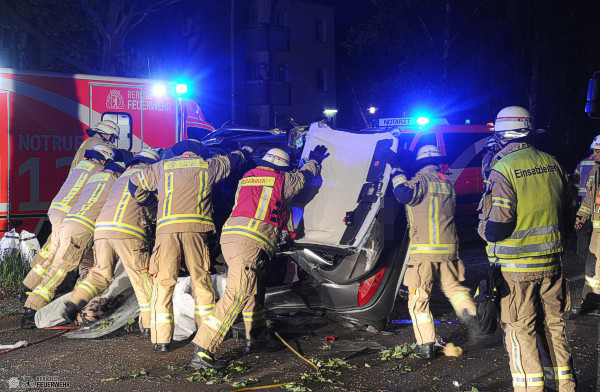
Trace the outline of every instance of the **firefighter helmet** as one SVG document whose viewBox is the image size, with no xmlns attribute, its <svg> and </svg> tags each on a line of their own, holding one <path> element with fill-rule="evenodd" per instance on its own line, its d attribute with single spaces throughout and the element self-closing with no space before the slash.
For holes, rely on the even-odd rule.
<svg viewBox="0 0 600 392">
<path fill-rule="evenodd" d="M 600 149 L 600 135 L 597 135 L 594 139 L 590 147 L 590 149 L 595 150 Z"/>
<path fill-rule="evenodd" d="M 160 155 L 154 150 L 150 148 L 146 148 L 137 153 L 135 157 L 140 158 L 144 158 L 155 161 L 159 161 L 160 159 Z"/>
<path fill-rule="evenodd" d="M 421 160 L 427 158 L 438 158 L 442 157 L 442 155 L 440 151 L 437 146 L 431 145 L 425 145 L 421 147 L 420 147 L 417 153 L 416 161 L 417 160 Z"/>
<path fill-rule="evenodd" d="M 281 149 L 277 148 L 272 148 L 263 156 L 262 160 L 271 164 L 278 167 L 285 168 L 289 167 L 290 163 L 290 158 L 287 152 Z"/>
<path fill-rule="evenodd" d="M 120 127 L 114 122 L 110 120 L 105 120 L 101 122 L 95 127 L 91 129 L 95 131 L 104 134 L 115 136 L 117 138 L 119 137 Z"/>
<path fill-rule="evenodd" d="M 104 160 L 109 161 L 114 161 L 114 149 L 104 144 L 97 144 L 91 149 L 94 151 L 98 153 L 102 156 Z"/>
<path fill-rule="evenodd" d="M 498 114 L 496 118 L 494 129 L 496 133 L 501 140 L 505 140 L 516 139 L 524 137 L 534 130 L 532 123 L 531 116 L 528 110 L 522 107 L 516 106 L 510 106 L 501 110 Z"/>
</svg>

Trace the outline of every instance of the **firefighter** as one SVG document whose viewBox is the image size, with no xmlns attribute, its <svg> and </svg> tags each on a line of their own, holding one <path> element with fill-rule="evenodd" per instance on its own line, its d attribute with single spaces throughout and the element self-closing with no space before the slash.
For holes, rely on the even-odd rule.
<svg viewBox="0 0 600 392">
<path fill-rule="evenodd" d="M 112 121 L 108 120 L 103 120 L 96 127 L 87 129 L 86 132 L 90 137 L 84 141 L 79 147 L 72 161 L 69 173 L 70 174 L 84 158 L 85 152 L 97 145 L 105 145 L 108 147 L 114 147 L 119 135 L 120 129 L 118 125 Z M 52 237 L 50 235 L 32 262 L 30 267 L 35 268 L 39 265 L 37 272 L 41 272 L 41 269 L 47 264 L 49 259 L 51 260 L 56 249 L 52 244 Z M 27 284 L 21 296 L 22 300 L 25 300 L 32 286 L 34 287 L 39 281 L 33 282 Z"/>
<path fill-rule="evenodd" d="M 215 297 L 209 270 L 210 266 L 209 250 L 207 244 L 208 235 L 215 231 L 212 215 L 212 190 L 214 185 L 228 176 L 250 157 L 251 147 L 245 147 L 227 155 L 208 158 L 208 150 L 198 141 L 185 140 L 176 144 L 171 148 L 176 157 L 154 164 L 131 176 L 129 184 L 131 194 L 140 202 L 152 192 L 158 191 L 158 205 L 156 239 L 150 263 L 150 272 L 153 276 L 153 289 L 151 301 L 151 339 L 154 351 L 164 352 L 169 351 L 173 333 L 173 294 L 182 258 L 190 272 L 192 289 L 195 305 L 196 322 L 199 328 L 203 318 L 214 308 Z"/>
<path fill-rule="evenodd" d="M 600 228 L 600 134 L 594 140 L 591 146 L 593 153 L 590 158 L 581 162 L 578 166 L 580 174 L 580 190 L 579 195 L 584 194 L 584 199 L 578 211 L 575 226 L 578 236 L 578 249 L 580 237 L 585 237 L 587 233 L 588 227 L 592 230 L 589 246 L 585 251 L 586 260 L 585 275 L 585 283 L 582 289 L 581 296 L 581 301 L 573 308 L 573 315 L 600 315 L 600 262 L 598 262 L 598 256 L 600 253 L 600 243 L 598 236 Z M 592 167 L 587 174 L 587 180 L 583 181 L 588 167 Z M 593 167 L 585 164 L 590 161 L 594 162 Z M 586 192 L 580 192 L 582 184 Z"/>
<path fill-rule="evenodd" d="M 564 222 L 564 209 L 569 201 L 567 182 L 562 166 L 553 157 L 533 147 L 528 138 L 533 129 L 529 112 L 522 107 L 512 106 L 501 110 L 496 118 L 495 131 L 502 148 L 495 157 L 496 162 L 490 175 L 490 186 L 484 195 L 485 200 L 478 232 L 487 243 L 487 254 L 493 268 L 499 268 L 509 291 L 501 295 L 500 306 L 500 319 L 505 333 L 505 346 L 508 351 L 514 391 L 543 391 L 545 387 L 562 391 L 576 391 L 576 380 L 566 336 L 563 312 L 568 306 L 568 288 L 562 275 L 560 257 L 564 247 L 561 229 Z M 541 358 L 550 356 L 543 366 Z"/>
<path fill-rule="evenodd" d="M 418 150 L 414 168 L 417 172 L 411 180 L 407 180 L 405 167 L 396 168 L 392 181 L 396 198 L 400 203 L 405 204 L 410 226 L 410 238 L 409 259 L 403 283 L 409 288 L 409 310 L 417 343 L 414 351 L 421 359 L 432 359 L 434 355 L 435 332 L 433 318 L 429 308 L 429 302 L 434 281 L 439 279 L 442 291 L 449 299 L 456 313 L 469 330 L 470 341 L 473 345 L 483 337 L 476 319 L 476 308 L 468 289 L 459 283 L 464 280 L 464 265 L 458 257 L 458 239 L 454 219 L 456 195 L 452 185 L 445 175 L 441 173 L 439 165 L 443 162 L 442 154 L 436 146 L 426 144 Z"/>
<path fill-rule="evenodd" d="M 482 159 L 482 176 L 485 183 L 488 178 L 492 168 L 492 160 L 500 148 L 497 138 L 495 136 L 491 136 L 486 140 L 485 150 L 486 150 L 483 158 Z"/>
<path fill-rule="evenodd" d="M 214 354 L 239 314 L 242 313 L 245 326 L 248 352 L 273 351 L 281 347 L 268 335 L 264 309 L 264 292 L 261 279 L 261 270 L 263 263 L 273 255 L 283 230 L 287 231 L 294 237 L 290 200 L 312 181 L 314 176 L 319 174 L 326 151 L 325 146 L 317 146 L 309 155 L 309 161 L 299 170 L 290 172 L 290 158 L 286 152 L 277 148 L 269 150 L 255 168 L 247 172 L 239 182 L 233 211 L 223 227 L 220 243 L 222 251 L 228 267 L 226 291 L 211 314 L 207 316 L 194 338 L 195 351 L 189 365 L 195 368 L 207 368 L 220 369 L 228 364 L 224 361 L 215 359 Z"/>
<path fill-rule="evenodd" d="M 86 132 L 90 138 L 84 140 L 75 155 L 71 164 L 70 172 L 75 168 L 84 157 L 84 152 L 89 149 L 93 148 L 95 145 L 102 144 L 106 145 L 109 147 L 116 147 L 116 143 L 119 138 L 120 127 L 114 122 L 110 120 L 103 120 L 93 128 L 88 128 Z"/>
<path fill-rule="evenodd" d="M 33 328 L 35 324 L 33 319 L 35 312 L 50 302 L 54 297 L 57 288 L 65 278 L 68 273 L 78 268 L 85 255 L 92 246 L 96 220 L 109 194 L 111 188 L 116 180 L 124 171 L 124 164 L 113 162 L 112 149 L 101 146 L 101 148 L 106 148 L 107 155 L 100 155 L 95 158 L 105 164 L 105 169 L 89 177 L 81 192 L 79 199 L 64 218 L 60 227 L 58 248 L 45 278 L 36 286 L 28 297 L 25 306 L 26 311 L 21 325 L 26 328 Z"/>
<path fill-rule="evenodd" d="M 69 213 L 72 207 L 78 201 L 81 191 L 86 183 L 90 176 L 103 169 L 106 162 L 114 159 L 114 150 L 103 144 L 99 144 L 85 151 L 84 158 L 68 176 L 58 193 L 54 198 L 47 213 L 52 226 L 51 234 L 47 243 L 43 246 L 35 260 L 32 269 L 23 281 L 25 287 L 21 298 L 25 300 L 31 291 L 43 281 L 47 276 L 49 267 L 52 262 L 59 243 L 59 230 L 65 215 Z"/>
<path fill-rule="evenodd" d="M 593 167 L 597 161 L 600 161 L 600 134 L 593 141 L 590 147 L 592 154 L 579 162 L 573 176 L 573 182 L 578 186 L 578 202 L 580 207 L 584 200 L 587 192 L 586 187 L 589 180 L 591 185 L 594 181 L 594 177 L 590 175 Z M 593 229 L 591 220 L 588 219 L 583 222 L 581 228 L 576 231 L 577 235 L 577 255 L 587 260 L 588 250 L 590 243 Z M 590 256 L 591 260 L 595 263 L 595 258 Z"/>
<path fill-rule="evenodd" d="M 107 288 L 114 278 L 114 269 L 117 262 L 120 258 L 132 284 L 139 305 L 142 333 L 148 337 L 150 333 L 150 298 L 152 290 L 151 278 L 148 273 L 151 245 L 151 225 L 154 220 L 156 212 L 156 205 L 149 200 L 143 206 L 132 200 L 128 188 L 129 180 L 131 176 L 152 164 L 160 161 L 160 157 L 153 149 L 144 149 L 126 163 L 127 169 L 123 175 L 115 182 L 105 203 L 96 221 L 94 235 L 94 245 L 95 263 L 88 275 L 79 284 L 71 294 L 69 300 L 65 304 L 64 318 L 71 321 L 75 320 L 76 316 L 86 305 L 93 298 Z"/>
</svg>

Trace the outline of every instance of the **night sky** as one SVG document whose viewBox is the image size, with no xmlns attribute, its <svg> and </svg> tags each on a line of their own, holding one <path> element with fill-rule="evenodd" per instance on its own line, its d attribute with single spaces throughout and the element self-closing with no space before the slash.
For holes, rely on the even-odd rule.
<svg viewBox="0 0 600 392">
<path fill-rule="evenodd" d="M 374 105 L 379 108 L 378 116 L 398 116 L 422 113 L 446 117 L 453 123 L 487 123 L 505 105 L 520 105 L 530 108 L 535 118 L 535 126 L 548 130 L 540 140 L 543 149 L 557 155 L 569 170 L 586 154 L 592 139 L 600 130 L 600 122 L 587 118 L 584 109 L 588 80 L 600 67 L 600 2 L 589 0 L 547 1 L 535 0 L 313 0 L 336 9 L 336 62 L 338 126 L 360 128 L 364 125 L 360 111 Z M 115 0 L 101 1 L 0 0 L 0 23 L 3 47 L 10 46 L 11 38 L 20 37 L 13 47 L 10 66 L 14 68 L 186 80 L 195 86 L 194 97 L 200 104 L 208 120 L 218 127 L 228 119 L 229 87 L 229 1 L 175 1 L 127 2 L 125 13 L 139 12 L 145 4 L 161 6 L 133 27 L 108 57 L 99 37 L 99 25 L 93 14 L 107 22 Z"/>
</svg>

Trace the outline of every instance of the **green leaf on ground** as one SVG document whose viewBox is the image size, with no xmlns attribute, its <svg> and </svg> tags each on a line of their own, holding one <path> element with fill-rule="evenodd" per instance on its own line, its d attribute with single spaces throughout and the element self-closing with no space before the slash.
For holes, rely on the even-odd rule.
<svg viewBox="0 0 600 392">
<path fill-rule="evenodd" d="M 401 365 L 397 365 L 391 368 L 390 370 L 395 371 L 401 373 L 408 373 L 412 371 L 412 368 L 408 366 L 400 364 Z"/>
<path fill-rule="evenodd" d="M 115 382 L 124 380 L 126 378 L 123 376 L 119 376 L 117 377 L 113 377 L 101 379 L 101 382 Z"/>
<path fill-rule="evenodd" d="M 313 391 L 310 388 L 306 387 L 300 383 L 296 382 L 292 382 L 284 385 L 284 387 L 287 391 L 296 392 L 309 392 Z"/>
<path fill-rule="evenodd" d="M 413 349 L 413 345 L 405 344 L 395 346 L 394 348 L 380 350 L 379 354 L 380 360 L 384 361 L 388 360 L 399 359 L 403 359 L 409 357 L 414 357 Z"/>
<path fill-rule="evenodd" d="M 141 377 L 145 377 L 149 375 L 149 373 L 144 369 L 140 369 L 142 370 L 133 370 L 130 375 L 132 379 L 135 379 Z"/>
<path fill-rule="evenodd" d="M 254 378 L 250 378 L 246 380 L 242 380 L 234 382 L 231 383 L 231 386 L 235 388 L 239 388 L 246 387 L 250 385 L 255 384 L 259 382 L 259 379 Z"/>
</svg>

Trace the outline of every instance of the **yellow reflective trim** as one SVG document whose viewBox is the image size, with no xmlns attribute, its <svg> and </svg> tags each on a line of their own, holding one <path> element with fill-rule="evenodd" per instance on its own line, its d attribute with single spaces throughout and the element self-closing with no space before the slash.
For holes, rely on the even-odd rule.
<svg viewBox="0 0 600 392">
<path fill-rule="evenodd" d="M 429 193 L 446 194 L 451 195 L 453 189 L 451 184 L 444 182 L 429 182 L 428 189 Z"/>
<path fill-rule="evenodd" d="M 511 203 L 512 205 L 512 201 L 509 199 L 496 196 L 493 196 L 492 199 L 493 200 L 503 201 L 507 203 Z"/>
<path fill-rule="evenodd" d="M 521 362 L 521 356 L 520 347 L 514 331 L 510 331 L 509 334 L 510 339 L 512 348 L 512 353 L 513 365 L 519 374 L 525 377 L 525 376 Z"/>
<path fill-rule="evenodd" d="M 95 165 L 89 162 L 85 161 L 80 161 L 80 163 L 74 168 L 76 169 L 80 169 L 88 172 L 94 169 L 95 167 Z"/>
<path fill-rule="evenodd" d="M 586 276 L 585 277 L 585 285 L 590 286 L 588 287 L 600 288 L 600 280 L 593 279 L 592 277 Z"/>
<path fill-rule="evenodd" d="M 99 184 L 96 187 L 96 188 L 88 200 L 80 209 L 75 215 L 78 215 L 83 216 L 93 205 L 97 203 L 98 200 L 102 194 L 106 186 L 106 182 Z"/>
<path fill-rule="evenodd" d="M 89 175 L 86 173 L 81 173 L 77 180 L 66 196 L 59 202 L 64 205 L 69 205 L 69 202 L 77 195 L 79 191 L 85 183 Z"/>
<path fill-rule="evenodd" d="M 145 291 L 146 291 L 147 298 L 151 299 L 151 296 L 153 288 L 153 284 L 150 282 L 148 273 L 141 273 L 140 276 L 141 276 Z"/>
<path fill-rule="evenodd" d="M 138 179 L 140 183 L 141 189 L 149 191 L 150 189 L 150 187 L 143 171 L 139 171 L 137 175 Z"/>
<path fill-rule="evenodd" d="M 204 202 L 207 198 L 207 186 L 208 182 L 207 177 L 207 171 L 200 171 L 199 176 L 199 187 L 198 191 L 197 210 L 197 214 L 204 214 L 205 210 Z"/>
<path fill-rule="evenodd" d="M 226 335 L 227 331 L 224 327 L 224 325 L 215 317 L 211 315 L 209 315 L 203 321 L 209 328 L 224 336 Z"/>
<path fill-rule="evenodd" d="M 417 324 L 428 324 L 433 323 L 433 318 L 431 313 L 418 313 L 420 314 L 415 314 Z"/>
<path fill-rule="evenodd" d="M 439 214 L 439 201 L 437 197 L 435 197 L 434 200 L 435 212 L 434 216 L 435 232 L 434 243 L 437 244 L 440 242 L 440 235 Z"/>
<path fill-rule="evenodd" d="M 67 215 L 67 217 L 62 221 L 64 222 L 68 221 L 72 221 L 82 225 L 93 231 L 95 230 L 95 223 L 88 218 L 84 216 L 74 215 Z"/>
<path fill-rule="evenodd" d="M 44 287 L 38 286 L 33 291 L 33 293 L 38 295 L 45 299 L 47 301 L 51 301 L 51 300 L 53 297 L 51 293 L 46 289 Z"/>
<path fill-rule="evenodd" d="M 208 169 L 208 163 L 201 159 L 181 159 L 183 160 L 166 161 L 163 163 L 164 170 L 184 169 L 189 168 L 201 168 Z"/>
<path fill-rule="evenodd" d="M 273 177 L 247 177 L 242 179 L 239 183 L 239 187 L 248 186 L 259 186 L 274 187 L 275 183 L 275 178 Z"/>
<path fill-rule="evenodd" d="M 500 207 L 502 208 L 509 209 L 510 211 L 511 207 L 504 204 L 498 203 L 492 203 L 492 206 Z"/>
<path fill-rule="evenodd" d="M 212 218 L 207 217 L 203 215 L 189 214 L 173 214 L 168 216 L 164 216 L 159 220 L 157 225 L 157 229 L 164 226 L 172 224 L 187 223 L 193 223 L 214 225 Z"/>
<path fill-rule="evenodd" d="M 215 304 L 211 304 L 209 305 L 199 306 L 195 306 L 195 310 L 194 314 L 199 316 L 201 317 L 209 315 L 211 313 L 215 306 Z"/>
<path fill-rule="evenodd" d="M 173 313 L 156 313 L 152 318 L 152 322 L 156 323 L 167 324 L 172 324 L 173 322 Z"/>
<path fill-rule="evenodd" d="M 130 200 L 131 200 L 131 195 L 129 191 L 127 186 L 126 186 L 122 194 L 119 202 L 118 207 L 115 212 L 113 219 L 114 222 L 121 222 L 123 218 L 124 214 L 124 212 L 126 209 Z"/>
<path fill-rule="evenodd" d="M 38 264 L 35 265 L 33 269 L 35 273 L 39 275 L 41 277 L 46 278 L 48 275 L 48 270 L 46 270 L 42 267 Z"/>
<path fill-rule="evenodd" d="M 255 240 L 273 250 L 276 244 L 266 237 L 261 233 L 257 230 L 249 226 L 232 226 L 224 225 L 221 235 L 241 235 Z"/>
<path fill-rule="evenodd" d="M 110 174 L 108 173 L 101 173 L 103 172 L 92 175 L 90 178 L 87 182 L 87 183 L 104 182 L 108 181 L 110 177 Z"/>
<path fill-rule="evenodd" d="M 456 307 L 466 300 L 472 299 L 469 292 L 461 292 L 452 296 L 450 299 L 451 304 L 455 307 Z"/>
<path fill-rule="evenodd" d="M 260 198 L 254 218 L 261 221 L 264 221 L 268 210 L 268 206 L 273 192 L 273 187 L 264 186 L 262 190 Z"/>
<path fill-rule="evenodd" d="M 165 196 L 163 204 L 163 218 L 171 214 L 171 209 L 172 202 L 173 186 L 173 172 L 165 173 L 164 183 L 165 189 Z"/>
<path fill-rule="evenodd" d="M 392 183 L 394 188 L 406 182 L 407 180 L 406 176 L 404 174 L 400 174 L 394 177 L 393 176 Z"/>
<path fill-rule="evenodd" d="M 579 210 L 579 212 L 583 212 L 584 214 L 588 214 L 592 212 L 591 208 L 589 208 L 585 206 L 582 205 Z"/>
</svg>

